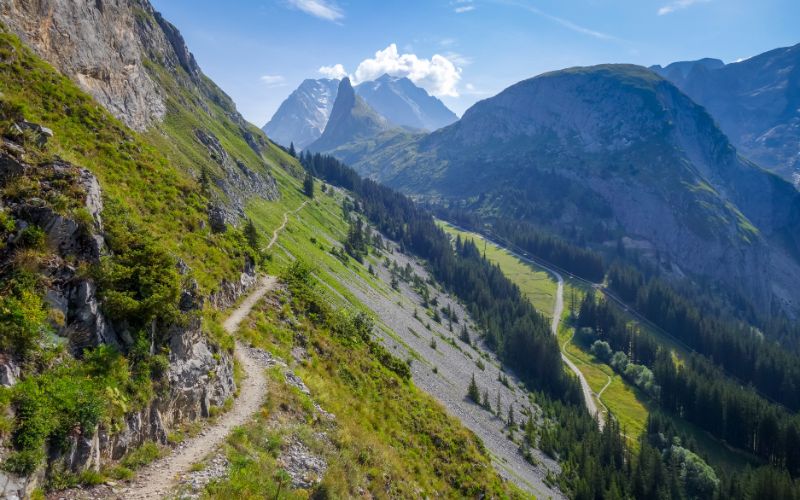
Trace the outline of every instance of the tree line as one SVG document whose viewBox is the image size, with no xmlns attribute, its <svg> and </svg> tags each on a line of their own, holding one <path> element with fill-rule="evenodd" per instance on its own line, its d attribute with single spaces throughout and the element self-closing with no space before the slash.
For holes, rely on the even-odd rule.
<svg viewBox="0 0 800 500">
<path fill-rule="evenodd" d="M 630 266 L 612 265 L 608 275 L 609 288 L 648 319 L 724 369 L 728 373 L 741 381 L 753 384 L 762 394 L 794 411 L 800 410 L 800 355 L 761 335 L 750 326 L 741 322 L 717 315 L 708 310 L 700 311 L 694 302 L 658 277 L 645 278 L 640 272 Z"/>
<path fill-rule="evenodd" d="M 499 268 L 485 260 L 474 243 L 457 239 L 454 243 L 436 224 L 430 213 L 416 206 L 412 200 L 393 190 L 368 179 L 363 179 L 352 169 L 330 156 L 305 153 L 301 155 L 301 163 L 309 172 L 331 184 L 347 189 L 355 195 L 361 211 L 378 230 L 399 244 L 402 250 L 412 253 L 428 262 L 432 275 L 450 291 L 464 302 L 467 309 L 486 334 L 486 341 L 502 360 L 532 387 L 574 404 L 581 403 L 580 387 L 562 368 L 557 340 L 550 334 L 548 322 L 521 293 L 517 286 L 504 276 Z"/>
</svg>

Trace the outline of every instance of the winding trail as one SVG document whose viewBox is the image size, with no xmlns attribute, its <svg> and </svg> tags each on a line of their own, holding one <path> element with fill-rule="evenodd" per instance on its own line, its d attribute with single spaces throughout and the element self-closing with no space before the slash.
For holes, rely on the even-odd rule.
<svg viewBox="0 0 800 500">
<path fill-rule="evenodd" d="M 578 378 L 580 383 L 583 394 L 586 407 L 592 417 L 597 419 L 601 430 L 605 424 L 605 416 L 599 411 L 595 402 L 595 397 L 585 377 L 573 361 L 568 358 L 565 352 L 566 343 L 561 349 L 561 357 L 564 362 Z M 563 299 L 564 280 L 561 274 L 551 269 L 547 269 L 551 274 L 556 277 L 558 283 L 557 288 L 556 300 L 552 318 L 551 331 L 554 336 L 558 336 L 558 329 L 563 311 L 564 304 Z"/>
<path fill-rule="evenodd" d="M 269 250 L 276 243 L 280 233 L 284 229 L 288 222 L 289 216 L 297 213 L 308 204 L 308 200 L 305 200 L 300 206 L 293 210 L 285 212 L 283 215 L 283 221 L 281 225 L 273 231 L 273 236 L 268 244 L 264 249 Z"/>
<path fill-rule="evenodd" d="M 231 409 L 219 417 L 217 421 L 203 429 L 200 434 L 184 442 L 170 454 L 148 465 L 139 471 L 134 482 L 122 492 L 125 499 L 149 499 L 162 498 L 168 495 L 177 483 L 180 475 L 189 471 L 192 465 L 202 460 L 222 443 L 233 429 L 248 422 L 259 409 L 266 395 L 266 380 L 263 366 L 238 339 L 235 344 L 235 358 L 244 371 L 245 377 L 240 383 L 239 392 Z M 248 315 L 257 302 L 276 286 L 277 278 L 273 276 L 264 276 L 250 293 L 223 323 L 225 331 L 234 336 L 241 323 Z M 270 249 L 277 241 L 279 234 L 286 226 L 290 215 L 295 214 L 309 202 L 305 200 L 298 208 L 284 213 L 282 224 L 273 231 L 273 236 L 265 249 Z"/>
</svg>

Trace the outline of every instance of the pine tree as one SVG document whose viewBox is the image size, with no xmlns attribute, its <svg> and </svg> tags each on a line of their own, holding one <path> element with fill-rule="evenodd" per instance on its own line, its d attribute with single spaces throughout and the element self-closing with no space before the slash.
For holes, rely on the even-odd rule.
<svg viewBox="0 0 800 500">
<path fill-rule="evenodd" d="M 468 388 L 468 392 L 467 394 L 469 398 L 472 402 L 476 404 L 480 404 L 480 394 L 479 390 L 475 381 L 474 372 L 473 374 Z"/>
<path fill-rule="evenodd" d="M 303 188 L 304 194 L 310 198 L 314 198 L 314 181 L 313 177 L 310 172 L 307 172 L 303 183 Z"/>
<path fill-rule="evenodd" d="M 248 218 L 247 222 L 244 229 L 244 234 L 250 247 L 255 250 L 259 250 L 259 235 L 257 230 L 252 220 Z"/>
<path fill-rule="evenodd" d="M 497 393 L 496 404 L 496 408 L 497 416 L 500 417 L 502 412 L 501 397 L 499 390 Z"/>
<path fill-rule="evenodd" d="M 471 340 L 466 324 L 463 325 L 463 326 L 459 337 L 461 341 L 468 345 L 471 345 Z"/>
<path fill-rule="evenodd" d="M 293 142 L 290 143 L 289 152 L 288 150 L 289 154 L 293 157 L 295 157 L 297 156 L 295 148 Z"/>
<path fill-rule="evenodd" d="M 483 395 L 482 401 L 482 405 L 487 411 L 491 412 L 492 410 L 491 404 L 490 404 L 488 391 L 489 390 L 485 389 Z"/>
<path fill-rule="evenodd" d="M 512 428 L 515 424 L 514 412 L 513 403 L 509 404 L 508 415 L 508 425 Z"/>
</svg>

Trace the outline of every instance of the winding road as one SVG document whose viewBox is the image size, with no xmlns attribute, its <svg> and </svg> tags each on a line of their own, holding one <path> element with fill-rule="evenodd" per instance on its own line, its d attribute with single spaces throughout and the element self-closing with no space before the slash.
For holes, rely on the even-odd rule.
<svg viewBox="0 0 800 500">
<path fill-rule="evenodd" d="M 568 358 L 565 353 L 565 344 L 561 349 L 561 357 L 564 362 L 577 377 L 580 383 L 586 407 L 592 417 L 597 419 L 599 427 L 602 429 L 605 424 L 605 415 L 599 411 L 595 402 L 595 397 L 585 377 L 573 361 Z M 551 331 L 554 336 L 558 336 L 558 329 L 564 306 L 563 297 L 564 280 L 561 274 L 551 269 L 547 269 L 557 280 L 557 291 L 555 304 L 551 326 Z M 524 258 L 514 253 L 518 258 L 522 259 Z"/>
</svg>

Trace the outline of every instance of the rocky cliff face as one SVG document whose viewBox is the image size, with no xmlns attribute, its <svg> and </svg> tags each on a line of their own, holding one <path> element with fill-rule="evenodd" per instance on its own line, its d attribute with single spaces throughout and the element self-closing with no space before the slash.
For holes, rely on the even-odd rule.
<svg viewBox="0 0 800 500">
<path fill-rule="evenodd" d="M 41 227 L 49 256 L 42 270 L 42 282 L 46 283 L 45 299 L 50 309 L 51 327 L 55 335 L 65 342 L 72 356 L 80 358 L 86 349 L 108 344 L 121 352 L 127 352 L 135 342 L 124 325 L 113 324 L 105 314 L 94 277 L 79 269 L 99 264 L 101 258 L 110 254 L 104 238 L 102 193 L 98 181 L 90 171 L 63 161 L 33 165 L 23 160 L 25 148 L 6 139 L 0 145 L 0 191 L 13 193 L 0 197 L 0 208 L 14 219 L 16 232 L 0 246 L 0 277 L 16 268 L 19 254 L 14 251 L 24 238 L 29 227 Z M 160 395 L 143 409 L 126 414 L 122 427 L 111 429 L 102 424 L 88 432 L 74 432 L 69 435 L 67 445 L 48 451 L 48 470 L 62 470 L 77 473 L 89 469 L 96 470 L 108 461 L 117 459 L 149 439 L 166 445 L 167 429 L 182 422 L 208 416 L 212 407 L 222 405 L 235 391 L 232 356 L 210 342 L 204 332 L 198 315 L 185 324 L 173 325 L 164 333 L 169 348 L 168 391 Z M 19 477 L 12 474 L 0 473 L 0 492 L 5 496 L 25 497 L 33 486 L 42 479 L 43 470 L 30 477 Z M 0 382 L 5 386 L 13 386 L 21 376 L 22 360 L 3 354 Z M 183 291 L 181 311 L 188 314 L 201 308 L 204 300 L 191 287 Z M 71 213 L 86 213 L 88 218 L 80 219 L 65 213 L 56 203 L 66 196 L 79 199 L 80 206 Z M 35 197 L 21 196 L 7 186 L 18 185 L 21 179 L 33 179 L 38 185 Z M 230 291 L 230 301 L 247 289 L 246 285 Z M 256 280 L 251 266 L 242 273 L 250 278 L 245 285 Z"/>
<path fill-rule="evenodd" d="M 145 68 L 146 54 L 161 55 L 167 59 L 177 59 L 176 54 L 164 31 L 144 28 L 139 22 L 142 12 L 153 9 L 145 2 L 137 2 L 109 0 L 1 0 L 0 5 L 0 21 L 16 33 L 43 58 L 51 63 L 76 82 L 116 116 L 133 129 L 142 130 L 163 118 L 166 112 L 164 96 Z M 144 45 L 146 39 L 150 45 L 148 52 Z"/>
<path fill-rule="evenodd" d="M 698 61 L 670 64 L 666 68 L 656 67 L 651 68 L 672 82 L 699 104 L 707 109 L 740 152 L 761 166 L 775 172 L 800 188 L 800 44 L 790 47 L 776 49 L 739 62 L 725 65 L 720 61 L 705 59 Z"/>
<path fill-rule="evenodd" d="M 459 122 L 421 138 L 412 138 L 402 145 L 384 144 L 362 154 L 354 164 L 358 169 L 406 190 L 449 205 L 535 221 L 573 239 L 609 245 L 623 236 L 649 249 L 648 257 L 675 273 L 702 276 L 722 283 L 749 298 L 766 312 L 776 307 L 796 312 L 800 306 L 800 293 L 791 282 L 800 278 L 800 251 L 800 197 L 790 185 L 741 158 L 708 114 L 670 83 L 641 67 L 622 65 L 567 69 L 523 81 L 470 108 Z"/>
</svg>

